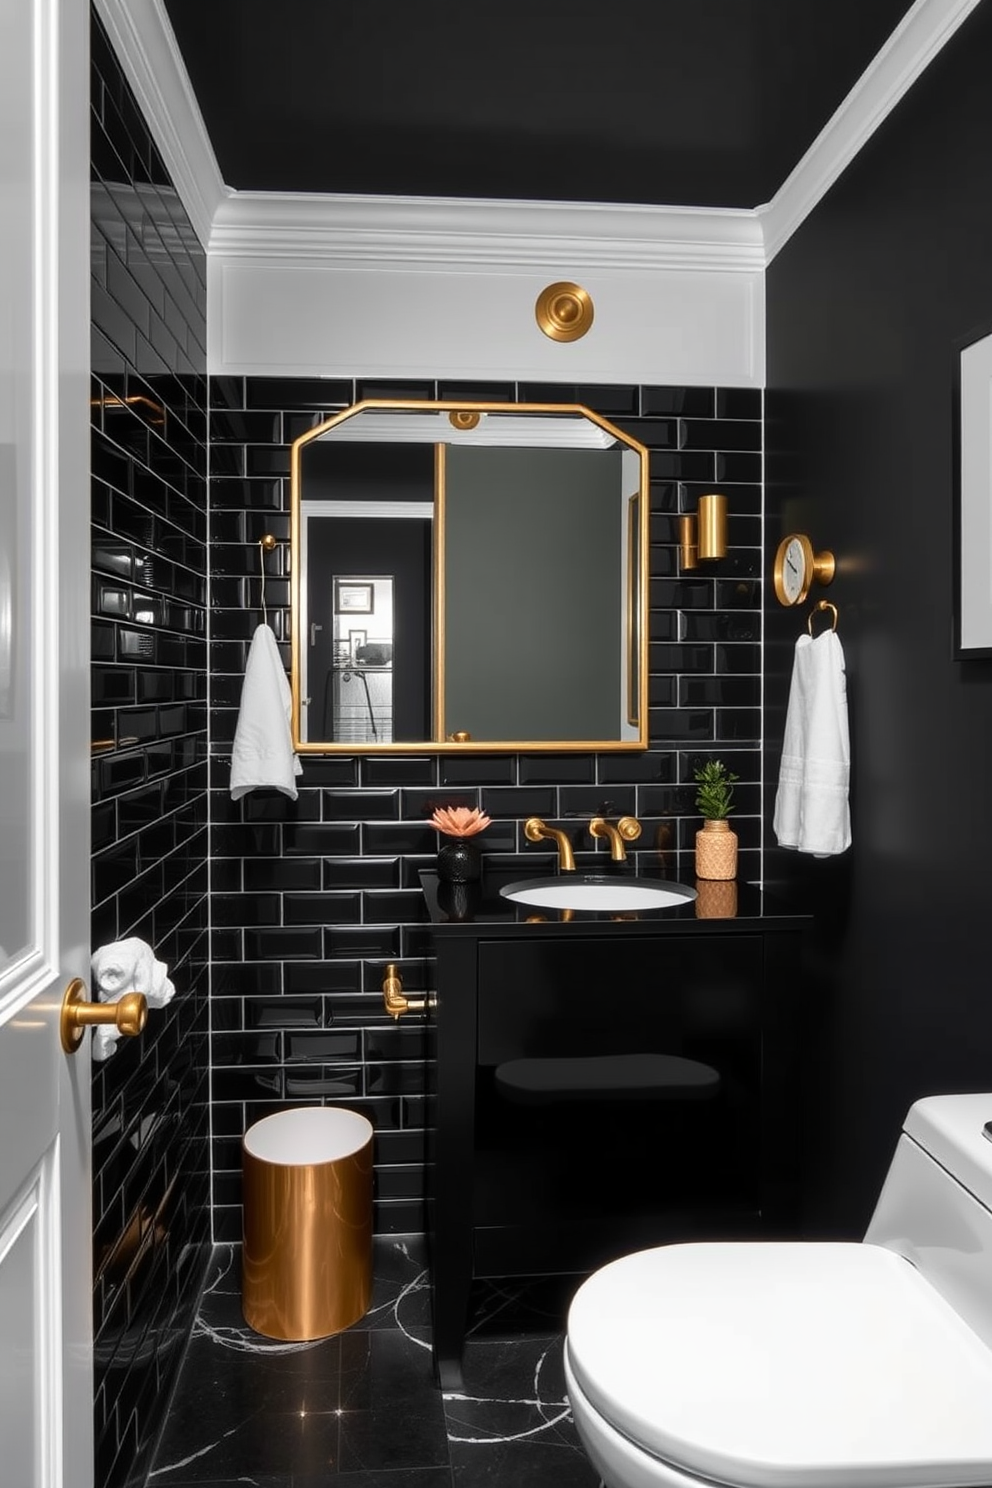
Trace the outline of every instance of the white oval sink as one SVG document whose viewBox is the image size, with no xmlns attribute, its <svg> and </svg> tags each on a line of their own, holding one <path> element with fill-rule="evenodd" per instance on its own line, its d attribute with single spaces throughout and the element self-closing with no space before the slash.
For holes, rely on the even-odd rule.
<svg viewBox="0 0 992 1488">
<path fill-rule="evenodd" d="M 586 874 L 576 874 L 542 879 L 523 880 L 503 886 L 499 894 L 516 903 L 550 909 L 564 909 L 619 913 L 632 911 L 660 909 L 690 902 L 697 897 L 696 890 L 678 883 L 639 878 L 628 879 Z"/>
</svg>

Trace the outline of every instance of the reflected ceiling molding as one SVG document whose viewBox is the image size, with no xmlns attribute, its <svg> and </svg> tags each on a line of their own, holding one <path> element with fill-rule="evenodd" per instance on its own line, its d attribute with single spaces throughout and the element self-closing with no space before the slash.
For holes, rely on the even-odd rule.
<svg viewBox="0 0 992 1488">
<path fill-rule="evenodd" d="M 599 425 L 578 417 L 504 414 L 488 412 L 473 425 L 464 428 L 453 425 L 448 411 L 418 413 L 391 409 L 379 410 L 367 407 L 347 420 L 335 425 L 317 437 L 317 441 L 372 443 L 391 442 L 439 444 L 484 447 L 607 449 L 619 442 L 613 433 Z"/>
</svg>

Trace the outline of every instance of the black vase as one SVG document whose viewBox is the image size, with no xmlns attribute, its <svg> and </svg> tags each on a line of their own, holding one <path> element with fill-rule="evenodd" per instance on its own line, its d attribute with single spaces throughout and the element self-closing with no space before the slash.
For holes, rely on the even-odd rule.
<svg viewBox="0 0 992 1488">
<path fill-rule="evenodd" d="M 477 881 L 481 875 L 481 851 L 478 845 L 469 839 L 461 838 L 448 840 L 439 848 L 436 861 L 439 880 L 446 883 L 465 883 Z"/>
<path fill-rule="evenodd" d="M 481 891 L 477 883 L 441 881 L 439 877 L 437 896 L 438 906 L 449 922 L 463 922 L 471 920 Z"/>
</svg>

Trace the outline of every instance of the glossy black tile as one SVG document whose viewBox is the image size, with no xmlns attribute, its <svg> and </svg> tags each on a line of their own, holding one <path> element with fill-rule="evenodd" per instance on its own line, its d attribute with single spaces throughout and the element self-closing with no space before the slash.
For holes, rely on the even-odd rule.
<svg viewBox="0 0 992 1488">
<path fill-rule="evenodd" d="M 683 415 L 691 417 L 705 418 L 714 417 L 714 389 L 699 387 L 682 388 L 678 387 L 643 387 L 641 391 L 641 412 L 646 415 Z"/>
<path fill-rule="evenodd" d="M 336 890 L 316 894 L 298 893 L 284 893 L 282 897 L 284 923 L 289 924 L 309 925 L 334 923 L 339 924 L 355 924 L 362 918 L 363 897 L 359 894 Z"/>
<path fill-rule="evenodd" d="M 322 944 L 322 931 L 319 927 L 305 928 L 288 928 L 264 927 L 258 929 L 246 928 L 244 932 L 244 953 L 250 960 L 285 960 L 296 959 L 321 960 Z"/>
<path fill-rule="evenodd" d="M 323 859 L 323 887 L 327 889 L 348 888 L 390 888 L 399 886 L 400 870 L 400 859 L 396 857 L 370 858 L 352 857 L 340 857 Z"/>
<path fill-rule="evenodd" d="M 761 420 L 763 411 L 762 403 L 763 395 L 759 388 L 717 388 L 716 393 L 716 410 L 718 418 Z"/>
<path fill-rule="evenodd" d="M 599 756 L 597 764 L 597 780 L 600 785 L 631 782 L 647 782 L 667 780 L 673 778 L 674 760 L 673 755 L 653 750 L 641 754 L 625 756 Z"/>
<path fill-rule="evenodd" d="M 454 381 L 439 379 L 437 386 L 437 398 L 442 401 L 501 402 L 509 402 L 518 401 L 515 385 L 511 382 L 485 381 Z"/>
<path fill-rule="evenodd" d="M 392 1079 L 392 1065 L 403 1068 L 422 1056 L 409 1050 L 391 1054 L 375 1041 L 392 1031 L 383 1011 L 380 988 L 386 962 L 400 960 L 406 987 L 429 987 L 433 953 L 419 889 L 418 869 L 433 862 L 438 840 L 427 819 L 435 803 L 479 805 L 494 818 L 481 842 L 488 861 L 555 861 L 520 842 L 520 824 L 531 813 L 556 821 L 575 810 L 570 825 L 602 803 L 651 815 L 659 801 L 679 805 L 679 796 L 640 799 L 640 787 L 661 791 L 676 784 L 678 747 L 746 742 L 719 735 L 721 710 L 737 715 L 739 692 L 706 691 L 707 706 L 680 705 L 678 679 L 755 681 L 760 672 L 745 655 L 717 660 L 714 642 L 760 641 L 760 613 L 741 586 L 759 579 L 760 537 L 750 531 L 761 510 L 755 467 L 724 467 L 738 549 L 710 577 L 682 579 L 675 566 L 674 516 L 715 484 L 718 454 L 759 456 L 761 394 L 736 399 L 734 389 L 554 385 L 398 384 L 388 378 L 329 384 L 312 380 L 235 378 L 218 381 L 213 396 L 215 431 L 237 456 L 238 474 L 219 476 L 213 488 L 213 600 L 220 605 L 210 659 L 219 677 L 212 701 L 214 850 L 224 855 L 225 869 L 215 886 L 218 895 L 271 894 L 282 900 L 283 923 L 216 927 L 217 972 L 237 974 L 237 956 L 271 955 L 279 977 L 278 998 L 266 1005 L 267 1028 L 278 1029 L 280 999 L 318 999 L 324 1028 L 362 1033 L 363 1102 L 375 1102 L 380 1123 L 387 1104 L 424 1121 L 424 1097 Z M 298 804 L 255 796 L 233 809 L 224 787 L 251 625 L 258 564 L 257 535 L 273 525 L 284 533 L 290 495 L 283 467 L 249 478 L 244 472 L 275 453 L 277 420 L 282 419 L 282 444 L 363 393 L 431 396 L 443 386 L 444 396 L 567 402 L 579 397 L 647 442 L 652 451 L 651 750 L 627 755 L 429 756 L 306 759 Z M 291 1098 L 333 1098 L 341 1066 L 303 1058 L 294 1064 L 295 1078 L 311 1077 Z M 658 819 L 642 856 L 679 846 L 667 823 Z M 293 930 L 324 932 L 312 963 L 297 941 L 276 939 Z M 278 634 L 286 635 L 283 590 L 269 613 Z M 398 1211 L 377 1200 L 377 1220 L 395 1226 Z M 226 1195 L 222 1225 L 236 1214 L 237 1195 Z M 243 1002 L 244 1026 L 253 1027 L 251 992 Z M 240 880 L 228 874 L 234 853 L 243 860 Z M 288 1007 L 284 1035 L 295 1027 Z M 270 570 L 284 582 L 285 567 Z"/>
<path fill-rule="evenodd" d="M 517 761 L 510 756 L 459 758 L 444 756 L 439 760 L 440 784 L 452 786 L 489 785 L 509 785 L 515 783 L 517 778 Z"/>
<path fill-rule="evenodd" d="M 329 413 L 349 405 L 362 395 L 356 393 L 354 385 L 350 380 L 250 377 L 244 381 L 244 405 L 236 400 L 236 383 L 240 384 L 241 379 L 222 379 L 221 395 L 225 400 L 225 406 L 270 409 L 327 409 Z"/>
<path fill-rule="evenodd" d="M 392 786 L 427 787 L 436 784 L 438 761 L 434 756 L 416 758 L 369 757 L 361 761 L 361 782 L 363 786 L 373 789 Z"/>
<path fill-rule="evenodd" d="M 695 640 L 759 641 L 761 633 L 761 615 L 737 612 L 686 613 L 682 618 L 684 639 Z"/>
<path fill-rule="evenodd" d="M 657 709 L 650 711 L 649 727 L 652 744 L 677 743 L 688 739 L 715 740 L 715 723 L 712 710 L 688 711 L 674 708 L 669 710 Z"/>
<path fill-rule="evenodd" d="M 429 853 L 437 849 L 437 835 L 435 829 L 427 823 L 411 822 L 369 822 L 362 826 L 362 838 L 364 850 L 370 854 L 379 855 L 406 853 Z"/>
<path fill-rule="evenodd" d="M 248 892 L 270 890 L 283 892 L 297 890 L 318 890 L 321 886 L 321 862 L 317 859 L 274 857 L 270 858 L 248 858 L 243 861 L 243 888 Z M 212 887 L 217 888 L 216 878 Z M 238 867 L 242 866 L 239 858 Z M 217 864 L 215 859 L 215 873 Z"/>
<path fill-rule="evenodd" d="M 436 383 L 430 379 L 406 380 L 388 378 L 374 379 L 362 378 L 355 381 L 355 394 L 356 400 L 375 398 L 398 400 L 433 400 L 436 395 Z"/>
<path fill-rule="evenodd" d="M 756 422 L 719 418 L 712 421 L 688 418 L 679 421 L 679 448 L 689 450 L 744 451 L 759 451 L 762 446 L 762 424 Z M 721 478 L 748 479 L 744 476 L 731 477 L 724 466 L 724 474 Z"/>
<path fill-rule="evenodd" d="M 95 331 L 91 412 L 100 429 L 94 436 L 94 568 L 104 576 L 97 587 L 96 606 L 108 619 L 93 626 L 94 701 L 118 708 L 111 728 L 120 748 L 97 764 L 98 791 L 122 793 L 116 809 L 94 805 L 94 890 L 93 945 L 139 933 L 154 943 L 184 995 L 152 1019 L 142 1039 L 93 1070 L 94 1132 L 121 1120 L 123 1091 L 129 1131 L 154 1133 L 149 1140 L 110 1146 L 94 1142 L 94 1209 L 99 1261 L 94 1300 L 96 1331 L 96 1436 L 101 1483 L 113 1488 L 142 1474 L 175 1373 L 209 1233 L 207 1178 L 205 959 L 206 836 L 195 809 L 206 788 L 205 770 L 194 788 L 189 767 L 206 715 L 186 704 L 206 697 L 205 656 L 192 657 L 182 636 L 163 634 L 164 626 L 202 635 L 205 582 L 205 373 L 203 303 L 186 293 L 184 346 L 197 347 L 202 369 L 183 397 L 184 420 L 173 421 L 172 391 L 144 374 L 169 355 L 177 325 L 170 275 L 180 268 L 202 286 L 204 257 L 173 196 L 150 184 L 161 163 L 97 22 L 92 56 L 102 127 L 94 131 L 96 176 L 114 155 L 133 176 L 117 170 L 112 186 L 94 189 L 94 319 L 118 345 Z M 145 1236 L 137 1265 L 132 1250 L 118 1281 L 115 1266 L 128 1252 L 129 1237 Z M 171 250 L 160 254 L 156 218 L 167 216 Z M 173 668 L 199 667 L 200 680 L 179 679 Z"/>
<path fill-rule="evenodd" d="M 379 957 L 394 957 L 400 954 L 400 926 L 333 925 L 324 930 L 323 949 L 327 956 L 365 959 Z"/>
<path fill-rule="evenodd" d="M 400 795 L 397 790 L 372 790 L 367 788 L 359 791 L 347 790 L 323 790 L 322 795 L 322 820 L 327 821 L 367 821 L 375 819 L 394 820 L 399 816 Z"/>
<path fill-rule="evenodd" d="M 326 962 L 318 960 L 303 964 L 295 964 L 284 967 L 284 990 L 289 994 L 295 993 L 304 994 L 309 993 L 352 994 L 361 992 L 361 962 Z"/>
<path fill-rule="evenodd" d="M 678 702 L 678 679 L 670 675 L 653 675 L 648 678 L 648 702 L 651 707 L 665 706 L 672 707 Z"/>
<path fill-rule="evenodd" d="M 762 478 L 762 457 L 760 453 L 717 453 L 715 477 L 718 482 L 760 482 Z M 703 478 L 687 474 L 686 479 L 698 479 Z"/>
<path fill-rule="evenodd" d="M 595 777 L 595 763 L 594 756 L 576 753 L 565 755 L 523 755 L 519 761 L 519 780 L 522 785 L 532 785 L 549 783 L 568 784 L 591 783 Z"/>
<path fill-rule="evenodd" d="M 710 677 L 684 676 L 679 679 L 679 706 L 691 708 L 707 705 L 730 707 L 757 707 L 760 703 L 761 681 L 759 676 L 722 675 Z"/>
</svg>

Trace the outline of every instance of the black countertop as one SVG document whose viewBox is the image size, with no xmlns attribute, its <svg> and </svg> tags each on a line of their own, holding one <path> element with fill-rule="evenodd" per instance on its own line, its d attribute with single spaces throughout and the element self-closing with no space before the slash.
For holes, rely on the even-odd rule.
<svg viewBox="0 0 992 1488">
<path fill-rule="evenodd" d="M 547 868 L 529 870 L 517 861 L 486 866 L 480 882 L 454 885 L 440 882 L 435 870 L 422 870 L 419 875 L 433 929 L 445 936 L 532 934 L 544 936 L 566 936 L 593 930 L 596 934 L 637 936 L 671 933 L 707 933 L 800 929 L 811 919 L 810 911 L 752 882 L 695 881 L 697 897 L 675 906 L 617 914 L 612 912 L 544 909 L 512 902 L 500 894 L 501 887 L 527 879 L 547 879 Z M 611 875 L 620 878 L 633 876 L 622 871 Z M 663 884 L 665 879 L 651 880 Z"/>
</svg>

